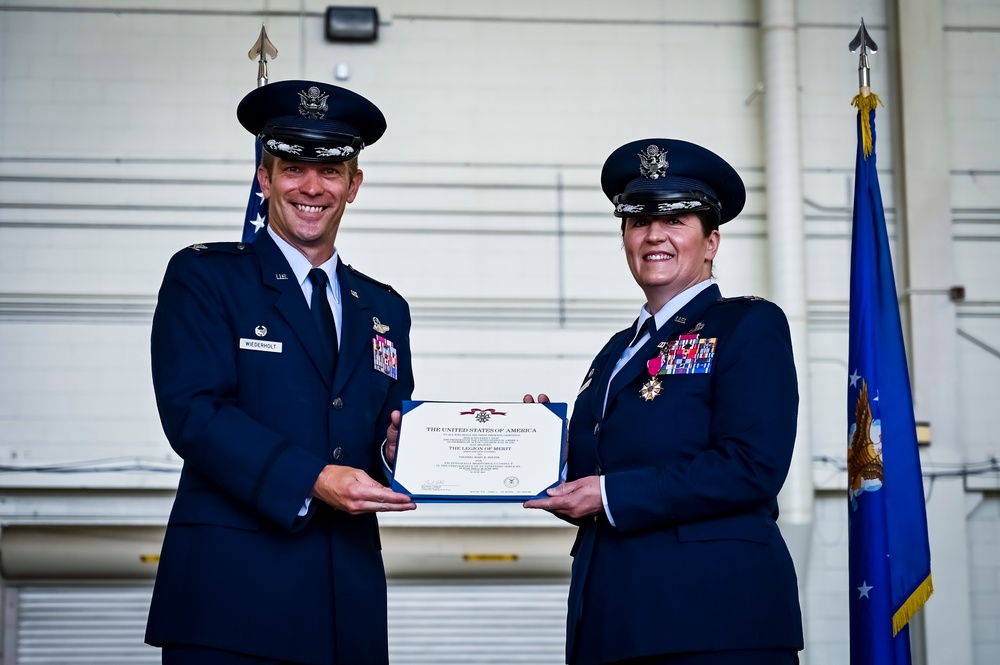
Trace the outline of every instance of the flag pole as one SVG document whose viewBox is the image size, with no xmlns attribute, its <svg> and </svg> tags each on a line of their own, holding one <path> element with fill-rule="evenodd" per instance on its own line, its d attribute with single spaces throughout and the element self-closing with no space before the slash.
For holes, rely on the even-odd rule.
<svg viewBox="0 0 1000 665">
<path fill-rule="evenodd" d="M 262 146 L 259 140 L 255 138 L 255 168 L 243 226 L 242 242 L 251 242 L 257 234 L 267 225 L 267 200 L 264 199 L 256 174 L 262 158 Z M 257 82 L 257 88 L 267 85 L 268 81 L 267 63 L 269 58 L 273 60 L 277 57 L 278 51 L 268 37 L 263 23 L 260 34 L 248 53 L 248 57 L 252 61 L 256 58 L 258 63 Z"/>
<path fill-rule="evenodd" d="M 862 17 L 858 32 L 848 46 L 852 53 L 859 52 L 858 74 L 859 78 L 859 94 L 852 100 L 852 105 L 857 107 L 862 121 L 862 133 L 865 158 L 871 154 L 873 146 L 871 126 L 869 115 L 880 103 L 879 97 L 871 92 L 870 81 L 870 67 L 868 59 L 869 54 L 877 53 L 878 47 L 867 31 Z"/>
<path fill-rule="evenodd" d="M 257 87 L 262 87 L 268 83 L 267 64 L 269 56 L 272 60 L 277 57 L 278 52 L 268 37 L 266 31 L 265 26 L 262 24 L 261 30 L 258 38 L 248 53 L 249 60 L 258 59 Z"/>
<path fill-rule="evenodd" d="M 848 534 L 850 597 L 850 665 L 911 665 L 908 623 L 933 592 L 926 510 L 910 382 L 891 257 L 890 244 L 876 166 L 876 108 L 881 102 L 871 90 L 868 56 L 878 49 L 863 23 L 848 48 L 859 53 L 859 91 L 851 103 L 858 109 L 855 184 L 851 247 L 847 406 L 848 440 Z"/>
</svg>

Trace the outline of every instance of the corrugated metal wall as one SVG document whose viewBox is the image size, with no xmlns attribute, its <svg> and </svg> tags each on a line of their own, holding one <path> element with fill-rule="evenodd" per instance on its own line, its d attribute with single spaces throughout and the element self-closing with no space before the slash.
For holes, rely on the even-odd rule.
<svg viewBox="0 0 1000 665">
<path fill-rule="evenodd" d="M 567 583 L 444 584 L 417 581 L 410 583 L 388 585 L 390 661 L 394 665 L 520 665 L 557 665 L 563 662 Z M 26 585 L 6 588 L 4 624 L 5 639 L 3 665 L 130 664 L 159 663 L 159 651 L 142 643 L 152 586 L 140 585 L 70 586 Z"/>
<path fill-rule="evenodd" d="M 146 584 L 127 586 L 20 586 L 6 588 L 5 640 L 3 665 L 130 664 L 159 663 L 159 651 L 144 644 L 142 640 L 152 587 Z"/>
</svg>

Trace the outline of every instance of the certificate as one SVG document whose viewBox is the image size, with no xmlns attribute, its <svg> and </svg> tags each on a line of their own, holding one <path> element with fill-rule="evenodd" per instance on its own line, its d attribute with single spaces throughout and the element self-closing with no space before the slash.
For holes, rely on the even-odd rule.
<svg viewBox="0 0 1000 665">
<path fill-rule="evenodd" d="M 410 495 L 415 501 L 504 501 L 519 502 L 545 495 L 545 490 L 558 484 L 564 459 L 563 446 L 566 436 L 566 403 L 471 403 L 406 401 L 403 405 L 392 490 Z"/>
</svg>

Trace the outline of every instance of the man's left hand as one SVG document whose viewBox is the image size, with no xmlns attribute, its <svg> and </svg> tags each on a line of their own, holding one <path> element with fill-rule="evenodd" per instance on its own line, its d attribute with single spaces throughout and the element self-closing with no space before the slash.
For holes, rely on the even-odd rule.
<svg viewBox="0 0 1000 665">
<path fill-rule="evenodd" d="M 401 413 L 398 409 L 391 413 L 390 419 L 391 421 L 387 429 L 386 436 L 386 442 L 384 448 L 385 461 L 389 464 L 390 468 L 394 466 L 399 433 L 401 422 Z"/>
</svg>

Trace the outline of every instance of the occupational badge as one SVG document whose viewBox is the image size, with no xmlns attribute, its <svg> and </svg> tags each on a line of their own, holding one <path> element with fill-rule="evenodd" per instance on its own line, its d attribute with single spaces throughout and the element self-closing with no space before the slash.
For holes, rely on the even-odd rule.
<svg viewBox="0 0 1000 665">
<path fill-rule="evenodd" d="M 373 347 L 374 369 L 394 379 L 398 379 L 397 351 L 392 342 L 380 335 L 376 335 L 373 339 Z"/>
<path fill-rule="evenodd" d="M 377 317 L 373 317 L 373 328 L 378 334 L 383 334 L 389 331 L 390 327 L 381 323 Z"/>
</svg>

